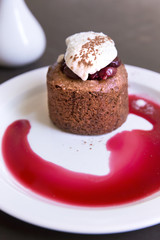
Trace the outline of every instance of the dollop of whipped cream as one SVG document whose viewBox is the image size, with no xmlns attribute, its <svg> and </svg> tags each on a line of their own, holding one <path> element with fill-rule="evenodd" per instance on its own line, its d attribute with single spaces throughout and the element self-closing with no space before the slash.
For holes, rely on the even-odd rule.
<svg viewBox="0 0 160 240">
<path fill-rule="evenodd" d="M 64 57 L 67 66 L 77 75 L 84 81 L 88 79 L 88 75 L 96 72 L 100 70 L 112 62 L 117 56 L 117 52 L 114 41 L 108 36 L 102 33 L 98 33 L 90 31 L 89 32 L 85 32 L 77 33 L 67 38 L 66 41 L 67 48 Z"/>
</svg>

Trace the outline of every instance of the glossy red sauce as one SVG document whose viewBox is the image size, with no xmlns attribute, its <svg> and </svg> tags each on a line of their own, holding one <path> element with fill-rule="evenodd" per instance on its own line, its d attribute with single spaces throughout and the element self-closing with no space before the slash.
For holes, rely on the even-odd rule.
<svg viewBox="0 0 160 240">
<path fill-rule="evenodd" d="M 25 120 L 19 120 L 12 123 L 7 129 L 3 137 L 2 149 L 5 162 L 8 168 L 15 178 L 25 187 L 47 198 L 69 204 L 83 206 L 110 206 L 133 202 L 133 201 L 142 199 L 160 190 L 160 106 L 146 99 L 146 105 L 139 108 L 136 102 L 139 99 L 143 99 L 136 96 L 130 96 L 129 98 L 130 112 L 139 116 L 147 120 L 153 125 L 153 129 L 148 131 L 140 130 L 124 131 L 111 138 L 106 144 L 107 150 L 111 151 L 110 158 L 110 174 L 103 176 L 98 176 L 87 174 L 73 172 L 57 165 L 46 161 L 32 151 L 26 136 L 29 132 L 31 127 L 29 121 Z"/>
</svg>

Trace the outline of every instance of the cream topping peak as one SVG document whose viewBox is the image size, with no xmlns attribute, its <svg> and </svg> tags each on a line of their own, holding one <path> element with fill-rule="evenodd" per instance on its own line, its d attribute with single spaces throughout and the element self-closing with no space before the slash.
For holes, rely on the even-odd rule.
<svg viewBox="0 0 160 240">
<path fill-rule="evenodd" d="M 106 35 L 102 33 L 98 33 L 90 31 L 91 32 L 83 32 L 75 34 L 67 38 L 66 41 L 67 48 L 64 57 L 67 66 L 77 75 L 84 81 L 88 79 L 88 75 L 96 72 L 103 68 L 112 62 L 117 56 L 117 51 L 115 47 L 114 41 L 109 37 Z"/>
</svg>

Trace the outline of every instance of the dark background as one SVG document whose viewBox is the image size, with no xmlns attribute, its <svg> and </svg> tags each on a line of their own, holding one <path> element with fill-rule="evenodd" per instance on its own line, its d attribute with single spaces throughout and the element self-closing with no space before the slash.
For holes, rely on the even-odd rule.
<svg viewBox="0 0 160 240">
<path fill-rule="evenodd" d="M 36 62 L 27 66 L 16 68 L 10 68 L 0 67 L 0 81 L 1 83 L 12 77 L 33 69 L 49 65 L 55 62 L 57 56 L 65 51 L 65 38 L 70 35 L 77 32 L 90 30 L 94 31 L 103 32 L 110 36 L 115 41 L 120 57 L 124 63 L 141 67 L 160 72 L 160 0 L 154 0 L 83 0 L 25 0 L 30 9 L 42 26 L 46 34 L 47 40 L 47 47 L 43 56 Z M 123 239 L 150 240 L 160 240 L 160 225 L 158 225 L 140 230 L 124 233 L 104 235 L 84 235 L 64 233 L 45 229 L 30 225 L 14 218 L 0 211 L 0 239 L 4 240 L 35 239 L 72 239 L 83 240 Z"/>
</svg>

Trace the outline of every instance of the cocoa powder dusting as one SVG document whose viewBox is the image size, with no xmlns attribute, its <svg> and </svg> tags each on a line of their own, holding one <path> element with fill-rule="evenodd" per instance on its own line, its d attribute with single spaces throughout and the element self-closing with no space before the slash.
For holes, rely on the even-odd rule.
<svg viewBox="0 0 160 240">
<path fill-rule="evenodd" d="M 78 59 L 78 55 L 76 54 L 75 53 L 73 60 L 74 61 L 76 61 Z"/>
<path fill-rule="evenodd" d="M 95 38 L 93 39 L 87 38 L 88 42 L 87 42 L 83 45 L 82 46 L 82 47 L 79 53 L 79 57 L 78 58 L 77 54 L 74 56 L 73 61 L 75 61 L 79 58 L 80 60 L 78 62 L 79 67 L 82 64 L 87 67 L 90 66 L 94 65 L 93 64 L 91 60 L 89 60 L 89 55 L 92 54 L 90 55 L 94 56 L 94 60 L 98 59 L 97 58 L 98 50 L 96 47 L 96 46 L 100 46 L 103 42 L 104 43 L 109 40 L 110 42 L 111 40 L 112 39 L 107 36 L 95 36 Z"/>
</svg>

